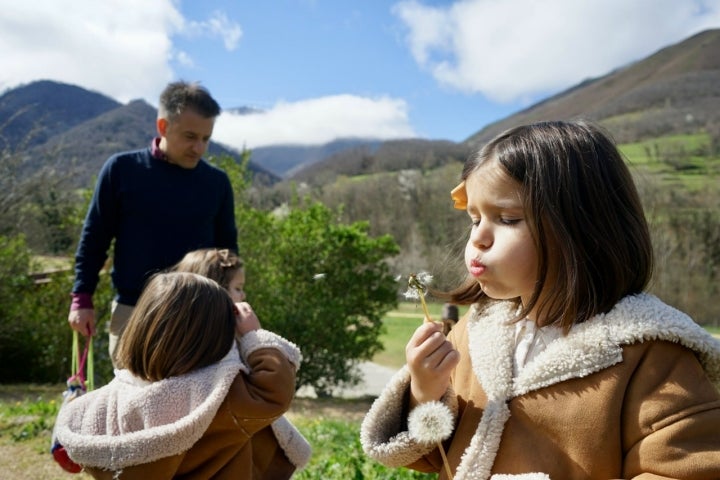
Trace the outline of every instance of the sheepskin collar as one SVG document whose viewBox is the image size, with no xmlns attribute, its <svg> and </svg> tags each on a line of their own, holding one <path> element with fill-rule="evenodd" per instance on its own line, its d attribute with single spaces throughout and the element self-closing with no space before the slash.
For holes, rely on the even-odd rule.
<svg viewBox="0 0 720 480">
<path fill-rule="evenodd" d="M 209 426 L 235 378 L 241 369 L 247 372 L 247 368 L 242 362 L 234 343 L 229 352 L 220 362 L 184 375 L 153 382 L 147 382 L 135 377 L 126 370 L 116 371 L 116 377 L 106 386 L 77 398 L 65 406 L 59 414 L 57 436 L 76 462 L 86 466 L 117 470 L 126 467 L 150 462 L 186 451 L 200 438 Z"/>
<path fill-rule="evenodd" d="M 499 302 L 488 305 L 481 313 L 476 306 L 471 309 L 468 328 L 472 366 L 474 372 L 490 400 L 506 400 L 565 380 L 587 376 L 622 361 L 622 346 L 649 340 L 663 340 L 679 343 L 697 353 L 700 360 L 712 381 L 720 385 L 720 342 L 708 335 L 706 331 L 685 314 L 669 306 L 650 294 L 640 294 L 623 298 L 608 314 L 599 315 L 585 323 L 574 326 L 568 335 L 554 341 L 520 372 L 518 378 L 512 379 L 512 363 L 514 343 L 514 325 L 508 322 L 516 315 L 516 307 L 509 302 Z"/>
</svg>

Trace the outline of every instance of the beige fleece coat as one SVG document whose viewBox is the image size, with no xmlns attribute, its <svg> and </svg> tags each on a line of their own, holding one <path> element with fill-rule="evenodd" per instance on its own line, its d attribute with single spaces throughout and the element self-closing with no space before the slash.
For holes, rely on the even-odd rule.
<svg viewBox="0 0 720 480">
<path fill-rule="evenodd" d="M 294 395 L 296 370 L 301 360 L 300 351 L 294 344 L 269 331 L 259 330 L 244 335 L 241 339 L 220 362 L 184 375 L 155 382 L 144 381 L 123 370 L 116 372 L 116 376 L 108 385 L 84 395 L 66 405 L 59 414 L 56 424 L 56 435 L 72 460 L 81 465 L 96 478 L 145 479 L 168 479 L 180 476 L 189 479 L 222 479 L 289 478 L 296 468 L 304 466 L 310 455 L 310 445 L 283 415 Z"/>
<path fill-rule="evenodd" d="M 444 443 L 455 480 L 486 480 L 650 479 L 720 480 L 720 343 L 685 315 L 650 295 L 643 294 L 624 298 L 611 312 L 574 327 L 568 335 L 553 342 L 513 379 L 514 327 L 507 323 L 517 312 L 510 302 L 494 302 L 482 310 L 474 306 L 449 335 L 450 340 L 461 353 L 461 361 L 451 378 L 451 388 L 442 399 L 455 415 L 453 435 Z M 384 464 L 440 473 L 441 480 L 445 478 L 439 451 L 432 445 L 419 444 L 407 431 L 407 395 L 410 375 L 404 367 L 391 381 L 369 411 L 361 427 L 361 440 L 366 453 Z"/>
</svg>

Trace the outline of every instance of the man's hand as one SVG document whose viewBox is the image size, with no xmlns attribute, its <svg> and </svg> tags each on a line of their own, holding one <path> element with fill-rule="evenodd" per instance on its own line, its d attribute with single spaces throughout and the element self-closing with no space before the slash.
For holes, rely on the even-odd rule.
<svg viewBox="0 0 720 480">
<path fill-rule="evenodd" d="M 94 336 L 96 332 L 95 327 L 95 314 L 94 309 L 79 309 L 75 310 L 71 310 L 68 317 L 68 321 L 71 328 L 76 331 L 85 336 Z"/>
</svg>

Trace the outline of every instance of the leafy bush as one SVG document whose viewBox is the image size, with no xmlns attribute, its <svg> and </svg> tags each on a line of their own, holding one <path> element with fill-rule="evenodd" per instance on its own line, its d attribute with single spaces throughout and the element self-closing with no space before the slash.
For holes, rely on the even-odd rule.
<svg viewBox="0 0 720 480">
<path fill-rule="evenodd" d="M 264 326 L 282 335 L 301 346 L 304 359 L 298 378 L 298 387 L 311 384 L 320 395 L 329 395 L 335 386 L 357 383 L 352 367 L 359 360 L 369 360 L 381 347 L 379 340 L 382 316 L 397 304 L 396 283 L 383 259 L 397 253 L 397 245 L 388 237 L 368 238 L 366 224 L 338 225 L 333 223 L 331 211 L 319 204 L 315 204 L 305 209 L 295 208 L 285 217 L 273 217 L 267 214 L 261 220 L 255 215 L 258 236 L 241 236 L 241 252 L 247 263 L 248 295 Z M 246 229 L 254 222 L 239 222 Z"/>
<path fill-rule="evenodd" d="M 18 302 L 17 296 L 33 288 L 32 279 L 28 276 L 30 259 L 23 237 L 10 238 L 2 236 L 0 240 L 0 270 L 2 277 L 0 284 L 0 337 L 0 381 L 5 382 L 17 381 L 24 372 L 16 367 L 24 364 L 24 360 L 30 358 L 32 351 L 32 338 L 36 333 L 28 325 L 29 315 L 24 310 L 23 302 Z"/>
<path fill-rule="evenodd" d="M 70 376 L 70 363 L 72 339 L 72 332 L 67 323 L 67 319 L 73 276 L 70 270 L 49 275 L 42 281 L 38 281 L 29 274 L 33 269 L 31 252 L 21 235 L 13 238 L 0 236 L 0 273 L 3 279 L 0 283 L 0 357 L 0 382 L 63 382 Z M 96 385 L 111 378 L 111 370 L 107 352 L 107 341 L 104 335 L 97 335 L 94 340 L 96 372 Z M 95 296 L 98 318 L 107 317 L 111 292 L 108 278 L 102 278 Z"/>
<path fill-rule="evenodd" d="M 339 215 L 320 203 L 303 204 L 297 199 L 284 210 L 273 212 L 260 211 L 250 206 L 244 199 L 248 186 L 242 166 L 226 161 L 221 166 L 228 172 L 237 196 L 236 207 L 240 253 L 246 265 L 248 301 L 253 305 L 263 326 L 280 334 L 294 342 L 302 349 L 304 359 L 298 378 L 297 386 L 312 385 L 320 396 L 330 395 L 335 387 L 356 384 L 358 379 L 354 368 L 358 361 L 370 359 L 382 347 L 379 341 L 383 315 L 397 305 L 397 286 L 386 260 L 398 253 L 398 246 L 390 236 L 369 237 L 367 222 L 356 222 L 348 225 L 339 223 Z"/>
</svg>

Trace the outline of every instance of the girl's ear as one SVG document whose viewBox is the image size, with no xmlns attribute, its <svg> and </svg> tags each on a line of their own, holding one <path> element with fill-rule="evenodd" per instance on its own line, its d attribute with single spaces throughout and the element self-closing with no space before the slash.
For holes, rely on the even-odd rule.
<svg viewBox="0 0 720 480">
<path fill-rule="evenodd" d="M 158 118 L 156 122 L 156 125 L 157 131 L 160 137 L 165 137 L 167 132 L 168 122 L 169 121 L 165 118 Z"/>
</svg>

